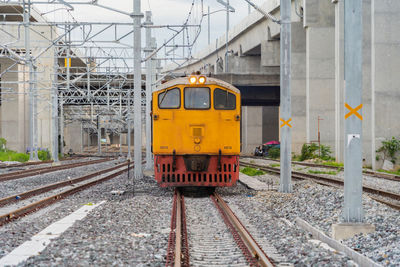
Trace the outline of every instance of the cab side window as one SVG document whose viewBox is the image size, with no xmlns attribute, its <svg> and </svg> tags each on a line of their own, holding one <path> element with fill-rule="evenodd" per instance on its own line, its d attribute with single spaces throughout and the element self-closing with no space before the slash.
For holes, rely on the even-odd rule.
<svg viewBox="0 0 400 267">
<path fill-rule="evenodd" d="M 226 90 L 221 90 L 223 89 L 216 88 L 214 91 L 214 109 L 219 110 L 234 110 L 236 107 L 236 96 Z"/>
<path fill-rule="evenodd" d="M 178 88 L 172 88 L 174 89 L 167 90 L 163 92 L 158 95 L 158 102 L 159 108 L 166 109 L 178 109 L 180 106 L 180 89 Z"/>
</svg>

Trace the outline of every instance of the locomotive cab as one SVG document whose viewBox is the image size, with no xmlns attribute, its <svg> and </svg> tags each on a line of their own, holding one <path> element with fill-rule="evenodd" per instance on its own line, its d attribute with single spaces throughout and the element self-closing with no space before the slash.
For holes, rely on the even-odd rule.
<svg viewBox="0 0 400 267">
<path fill-rule="evenodd" d="M 192 76 L 188 78 L 179 78 L 168 82 L 160 86 L 153 94 L 152 109 L 153 136 L 152 148 L 154 155 L 155 178 L 161 187 L 174 186 L 231 186 L 235 184 L 239 176 L 240 128 L 240 91 L 233 86 L 220 80 L 203 76 Z"/>
</svg>

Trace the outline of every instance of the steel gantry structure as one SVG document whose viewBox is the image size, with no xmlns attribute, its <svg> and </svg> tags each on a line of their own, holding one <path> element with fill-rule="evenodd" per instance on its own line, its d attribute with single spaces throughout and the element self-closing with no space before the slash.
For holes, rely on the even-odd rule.
<svg viewBox="0 0 400 267">
<path fill-rule="evenodd" d="M 16 96 L 27 96 L 29 107 L 28 145 L 31 160 L 37 160 L 39 146 L 38 139 L 43 133 L 39 132 L 38 125 L 43 123 L 37 118 L 47 117 L 51 125 L 50 147 L 54 161 L 58 162 L 58 151 L 63 152 L 64 129 L 67 124 L 78 121 L 81 125 L 81 139 L 84 132 L 89 136 L 97 134 L 98 153 L 101 153 L 101 127 L 108 133 L 119 135 L 121 144 L 121 133 L 127 133 L 128 158 L 130 158 L 130 142 L 131 120 L 135 123 L 134 161 L 141 162 L 142 143 L 142 121 L 146 122 L 146 137 L 150 136 L 150 103 L 152 89 L 164 78 L 159 73 L 160 60 L 157 55 L 161 49 L 168 49 L 178 36 L 182 34 L 183 44 L 173 44 L 173 49 L 183 48 L 183 56 L 166 54 L 163 60 L 180 60 L 184 62 L 191 59 L 191 49 L 198 35 L 190 43 L 188 35 L 188 28 L 197 27 L 200 33 L 200 24 L 189 24 L 189 19 L 193 6 L 193 1 L 187 20 L 181 25 L 153 25 L 150 12 L 146 12 L 145 22 L 140 21 L 143 16 L 140 5 L 140 0 L 133 0 L 134 6 L 133 12 L 122 11 L 109 6 L 100 5 L 97 1 L 80 2 L 27 0 L 21 1 L 4 1 L 0 2 L 0 36 L 3 40 L 0 45 L 0 60 L 6 60 L 7 64 L 2 67 L 0 74 L 2 81 L 1 98 L 2 102 L 12 102 Z M 90 5 L 130 17 L 133 22 L 81 22 L 74 19 L 70 12 L 78 5 Z M 47 21 L 36 7 L 49 4 L 64 6 L 69 17 L 68 21 Z M 152 35 L 152 29 L 164 28 L 171 31 L 171 37 L 158 47 Z M 152 168 L 152 161 L 149 144 L 147 141 L 146 168 Z M 142 49 L 141 40 L 141 29 L 146 29 L 145 41 L 146 45 Z M 135 177 L 142 177 L 142 172 L 140 164 L 136 164 Z M 146 74 L 142 76 L 142 63 L 145 63 Z M 52 13 L 61 8 L 55 8 Z M 185 48 L 188 52 L 185 57 Z M 14 73 L 15 77 L 9 78 Z"/>
</svg>

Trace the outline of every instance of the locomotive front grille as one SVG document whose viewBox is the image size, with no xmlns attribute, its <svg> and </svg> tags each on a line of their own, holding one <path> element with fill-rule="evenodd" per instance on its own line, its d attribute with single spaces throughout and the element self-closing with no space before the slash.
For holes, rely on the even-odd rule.
<svg viewBox="0 0 400 267">
<path fill-rule="evenodd" d="M 155 174 L 157 182 L 163 187 L 172 186 L 233 186 L 239 178 L 238 156 L 221 156 L 221 168 L 219 172 L 218 168 L 218 156 L 206 156 L 209 157 L 208 169 L 199 172 L 188 170 L 186 167 L 184 156 L 175 156 L 175 161 L 176 169 L 173 171 L 172 164 L 173 166 L 172 156 L 159 156 L 155 155 Z"/>
</svg>

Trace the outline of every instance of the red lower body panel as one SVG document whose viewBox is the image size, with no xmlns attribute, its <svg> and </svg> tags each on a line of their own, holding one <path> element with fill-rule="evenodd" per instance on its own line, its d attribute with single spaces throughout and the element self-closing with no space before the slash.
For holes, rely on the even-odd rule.
<svg viewBox="0 0 400 267">
<path fill-rule="evenodd" d="M 172 156 L 174 155 L 154 155 L 155 178 L 161 187 L 180 186 L 206 186 L 215 187 L 234 186 L 239 178 L 239 156 L 230 156 L 222 155 L 219 160 L 219 155 L 209 156 L 208 167 L 203 171 L 188 171 L 185 164 L 184 156 L 180 155 Z"/>
</svg>

